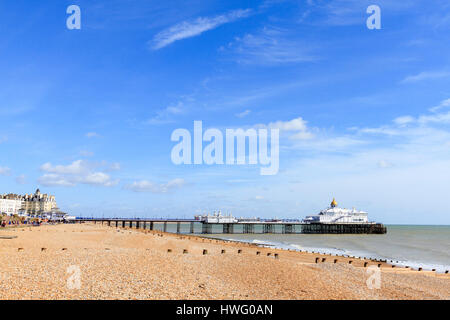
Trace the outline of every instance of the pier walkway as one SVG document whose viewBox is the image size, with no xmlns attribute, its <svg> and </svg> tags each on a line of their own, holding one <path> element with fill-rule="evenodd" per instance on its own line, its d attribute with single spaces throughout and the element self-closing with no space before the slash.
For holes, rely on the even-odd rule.
<svg viewBox="0 0 450 320">
<path fill-rule="evenodd" d="M 269 221 L 271 220 L 249 221 L 242 221 L 231 223 L 209 223 L 193 219 L 174 219 L 154 218 L 150 219 L 144 218 L 86 218 L 78 217 L 73 221 L 76 223 L 83 223 L 88 222 L 116 227 L 152 230 L 159 230 L 164 232 L 198 234 L 252 234 L 256 233 L 267 234 L 349 234 L 381 234 L 386 233 L 386 227 L 381 224 L 320 224 L 306 223 L 301 221 L 295 220 Z"/>
</svg>

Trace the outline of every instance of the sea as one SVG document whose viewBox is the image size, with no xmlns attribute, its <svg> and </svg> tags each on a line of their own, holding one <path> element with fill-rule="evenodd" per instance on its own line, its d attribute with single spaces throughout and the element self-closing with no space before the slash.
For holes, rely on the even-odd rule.
<svg viewBox="0 0 450 320">
<path fill-rule="evenodd" d="M 444 272 L 450 269 L 450 226 L 410 225 L 387 225 L 387 234 L 379 235 L 367 235 L 356 234 L 352 235 L 310 234 L 208 234 L 209 237 L 245 242 L 284 249 L 311 251 L 328 254 L 337 254 L 343 256 L 352 256 L 379 259 L 385 259 L 397 266 L 408 266 L 414 269 L 421 267 L 425 270 L 436 269 L 437 272 Z"/>
</svg>

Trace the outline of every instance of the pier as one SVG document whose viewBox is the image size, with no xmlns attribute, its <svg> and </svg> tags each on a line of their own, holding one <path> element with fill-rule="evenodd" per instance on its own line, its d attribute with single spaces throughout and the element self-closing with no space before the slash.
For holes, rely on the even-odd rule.
<svg viewBox="0 0 450 320">
<path fill-rule="evenodd" d="M 224 222 L 212 223 L 201 221 L 194 219 L 158 219 L 104 218 L 83 218 L 79 217 L 72 221 L 76 223 L 84 223 L 88 222 L 110 226 L 118 228 L 131 228 L 149 230 L 156 230 L 164 232 L 192 234 L 252 234 L 256 233 L 261 234 L 382 234 L 386 233 L 386 227 L 380 223 L 358 224 L 331 224 L 311 223 L 300 221 L 263 221 L 235 222 Z"/>
</svg>

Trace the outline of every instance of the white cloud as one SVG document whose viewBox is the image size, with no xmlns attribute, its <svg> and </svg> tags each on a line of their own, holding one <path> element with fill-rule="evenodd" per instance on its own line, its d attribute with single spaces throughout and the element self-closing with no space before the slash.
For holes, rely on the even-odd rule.
<svg viewBox="0 0 450 320">
<path fill-rule="evenodd" d="M 307 140 L 313 138 L 314 134 L 308 129 L 307 122 L 301 117 L 300 117 L 287 121 L 278 121 L 269 123 L 267 127 L 271 129 L 278 129 L 281 131 L 292 133 L 290 136 L 290 139 L 297 140 Z"/>
<path fill-rule="evenodd" d="M 389 168 L 393 166 L 393 164 L 385 160 L 379 160 L 377 164 L 379 168 Z"/>
<path fill-rule="evenodd" d="M 108 170 L 113 171 L 117 171 L 121 169 L 121 167 L 120 163 L 113 163 L 109 166 Z"/>
<path fill-rule="evenodd" d="M 437 112 L 442 109 L 450 106 L 450 99 L 443 100 L 439 105 L 428 109 L 431 113 L 425 114 L 415 117 L 409 115 L 398 117 L 393 120 L 394 126 L 388 125 L 376 128 L 368 128 L 360 129 L 359 132 L 364 133 L 371 133 L 391 135 L 400 135 L 405 133 L 406 131 L 400 129 L 408 124 L 410 128 L 413 125 L 420 125 L 441 124 L 446 124 L 450 123 L 450 111 L 442 112 Z"/>
<path fill-rule="evenodd" d="M 49 162 L 44 164 L 39 168 L 46 173 L 38 179 L 39 183 L 45 186 L 74 186 L 78 184 L 83 184 L 109 187 L 117 185 L 119 181 L 112 179 L 110 175 L 102 171 L 105 171 L 112 168 L 116 170 L 120 169 L 120 165 L 116 163 L 109 166 L 101 171 L 97 170 L 106 164 L 100 165 L 96 163 L 92 163 L 85 160 L 77 160 L 68 165 L 53 165 Z"/>
<path fill-rule="evenodd" d="M 38 178 L 38 183 L 44 186 L 57 186 L 72 187 L 76 185 L 76 183 L 68 181 L 66 178 L 58 174 L 54 174 L 50 173 L 49 174 L 45 174 Z"/>
<path fill-rule="evenodd" d="M 430 80 L 444 78 L 450 77 L 450 72 L 440 71 L 436 72 L 422 72 L 416 75 L 409 76 L 405 78 L 400 82 L 402 83 L 412 83 L 426 80 Z"/>
<path fill-rule="evenodd" d="M 445 100 L 444 100 L 438 105 L 429 109 L 429 111 L 434 112 L 436 112 L 440 110 L 441 109 L 448 107 L 450 107 L 450 98 Z"/>
<path fill-rule="evenodd" d="M 235 116 L 239 118 L 243 118 L 250 114 L 251 112 L 251 110 L 248 110 L 248 109 L 240 113 L 235 114 Z"/>
<path fill-rule="evenodd" d="M 78 153 L 82 156 L 85 157 L 90 157 L 94 155 L 94 153 L 90 151 L 86 150 L 82 150 Z"/>
<path fill-rule="evenodd" d="M 174 42 L 180 40 L 196 36 L 201 34 L 206 31 L 211 30 L 221 25 L 235 21 L 235 20 L 249 16 L 251 11 L 249 8 L 244 10 L 238 10 L 232 11 L 226 14 L 213 17 L 200 17 L 192 21 L 186 21 L 182 22 L 162 31 L 154 36 L 152 49 L 157 50 L 169 45 Z"/>
<path fill-rule="evenodd" d="M 401 126 L 404 125 L 414 122 L 414 118 L 411 116 L 403 116 L 399 117 L 396 117 L 398 118 L 394 119 L 394 123 Z"/>
<path fill-rule="evenodd" d="M 11 174 L 11 169 L 7 167 L 4 167 L 0 166 L 0 175 L 7 176 Z"/>
<path fill-rule="evenodd" d="M 163 109 L 156 112 L 156 115 L 149 119 L 144 123 L 149 124 L 163 124 L 170 123 L 174 121 L 173 117 L 177 115 L 179 115 L 185 112 L 185 106 L 184 102 L 180 101 L 175 105 L 170 105 L 167 107 Z"/>
<path fill-rule="evenodd" d="M 185 183 L 184 179 L 178 178 L 169 181 L 169 182 L 163 184 L 159 184 L 151 182 L 152 181 L 144 180 L 136 181 L 131 184 L 125 186 L 125 188 L 131 190 L 135 192 L 144 192 L 161 193 L 165 193 L 169 192 L 174 189 L 182 187 Z"/>
<path fill-rule="evenodd" d="M 110 176 L 108 174 L 101 172 L 92 172 L 94 173 L 90 173 L 85 176 L 79 178 L 78 182 L 81 183 L 85 184 L 103 186 L 107 187 L 114 186 L 118 184 L 118 180 L 112 180 Z"/>
<path fill-rule="evenodd" d="M 100 135 L 98 133 L 94 132 L 89 132 L 84 135 L 88 138 L 100 137 Z"/>
<path fill-rule="evenodd" d="M 311 44 L 304 43 L 297 39 L 292 39 L 293 35 L 290 35 L 284 30 L 272 28 L 264 28 L 260 33 L 254 34 L 247 34 L 241 38 L 236 38 L 234 43 L 230 43 L 228 47 L 232 48 L 237 57 L 238 62 L 245 64 L 278 65 L 281 64 L 306 62 L 318 60 L 315 56 L 310 53 L 311 49 Z"/>
<path fill-rule="evenodd" d="M 72 163 L 68 165 L 53 165 L 49 162 L 42 164 L 39 170 L 51 173 L 62 174 L 82 174 L 87 172 L 90 170 L 90 166 L 88 161 L 84 160 L 77 160 Z"/>
</svg>

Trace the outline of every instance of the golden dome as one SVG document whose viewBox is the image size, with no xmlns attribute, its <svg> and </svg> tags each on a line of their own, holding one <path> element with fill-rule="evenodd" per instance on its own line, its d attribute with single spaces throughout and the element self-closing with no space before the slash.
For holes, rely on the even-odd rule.
<svg viewBox="0 0 450 320">
<path fill-rule="evenodd" d="M 337 207 L 338 204 L 337 203 L 334 197 L 333 200 L 331 203 L 331 207 Z"/>
</svg>

